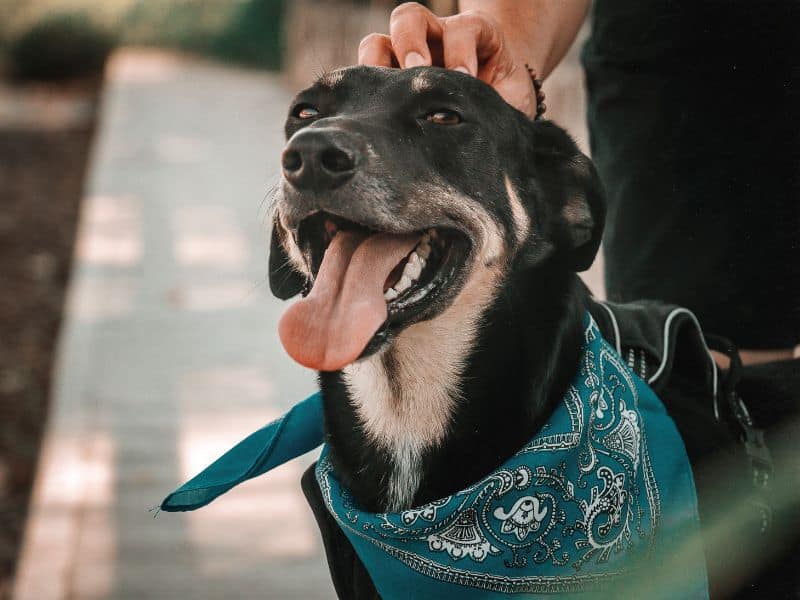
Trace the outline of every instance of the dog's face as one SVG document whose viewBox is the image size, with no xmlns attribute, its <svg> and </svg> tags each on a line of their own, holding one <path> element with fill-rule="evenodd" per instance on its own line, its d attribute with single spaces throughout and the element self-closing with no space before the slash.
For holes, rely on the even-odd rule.
<svg viewBox="0 0 800 600">
<path fill-rule="evenodd" d="M 593 167 L 561 129 L 544 122 L 532 123 L 481 81 L 461 73 L 438 68 L 396 69 L 354 67 L 329 74 L 294 98 L 286 123 L 287 144 L 282 155 L 283 177 L 277 193 L 270 263 L 270 284 L 275 295 L 285 299 L 304 291 L 308 296 L 290 308 L 281 323 L 281 339 L 295 360 L 319 370 L 336 370 L 391 343 L 407 326 L 435 318 L 459 301 L 472 281 L 495 287 L 510 270 L 531 268 L 547 260 L 560 260 L 573 271 L 588 268 L 598 247 L 603 222 L 602 193 Z"/>
</svg>

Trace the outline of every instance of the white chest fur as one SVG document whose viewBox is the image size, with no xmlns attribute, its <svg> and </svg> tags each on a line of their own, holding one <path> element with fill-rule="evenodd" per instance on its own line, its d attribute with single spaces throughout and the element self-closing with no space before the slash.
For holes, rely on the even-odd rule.
<svg viewBox="0 0 800 600">
<path fill-rule="evenodd" d="M 497 268 L 480 265 L 475 268 L 467 283 L 450 307 L 436 318 L 410 326 L 397 337 L 391 349 L 392 356 L 386 360 L 379 354 L 346 367 L 343 372 L 351 399 L 367 434 L 392 456 L 393 466 L 388 484 L 388 510 L 397 510 L 410 507 L 421 481 L 421 459 L 424 453 L 445 440 L 454 410 L 461 397 L 460 381 L 468 352 L 472 345 L 479 320 L 489 302 L 493 299 L 495 284 L 500 273 Z"/>
</svg>

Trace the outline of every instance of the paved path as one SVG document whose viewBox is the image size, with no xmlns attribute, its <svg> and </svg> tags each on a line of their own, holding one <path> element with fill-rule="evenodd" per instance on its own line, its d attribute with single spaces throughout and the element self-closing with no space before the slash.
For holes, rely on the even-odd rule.
<svg viewBox="0 0 800 600">
<path fill-rule="evenodd" d="M 152 517 L 148 511 L 169 491 L 223 450 L 274 417 L 314 387 L 312 375 L 288 361 L 276 339 L 276 321 L 283 307 L 269 295 L 265 277 L 268 244 L 264 197 L 277 172 L 283 116 L 289 97 L 276 78 L 151 52 L 127 51 L 114 58 L 105 95 L 102 124 L 91 167 L 65 324 L 61 337 L 53 407 L 14 596 L 15 600 L 333 598 L 313 519 L 300 494 L 299 479 L 305 464 L 294 463 L 246 485 L 198 513 Z"/>
</svg>

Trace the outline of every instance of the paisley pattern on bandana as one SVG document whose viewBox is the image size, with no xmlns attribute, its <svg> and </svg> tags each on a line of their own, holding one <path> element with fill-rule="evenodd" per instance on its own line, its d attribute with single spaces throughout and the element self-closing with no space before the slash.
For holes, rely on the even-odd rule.
<svg viewBox="0 0 800 600">
<path fill-rule="evenodd" d="M 651 458 L 644 413 L 668 420 L 663 407 L 650 389 L 629 370 L 617 353 L 603 340 L 593 320 L 587 314 L 581 368 L 556 411 L 535 438 L 485 479 L 449 497 L 397 513 L 372 514 L 359 509 L 337 480 L 324 448 L 316 473 L 326 505 L 353 544 L 384 598 L 399 597 L 393 583 L 381 581 L 381 561 L 397 561 L 424 577 L 464 587 L 500 593 L 540 593 L 580 591 L 632 571 L 652 557 L 663 522 L 662 483 Z M 679 465 L 665 468 L 668 487 L 685 486 L 688 472 L 689 522 L 696 525 L 696 506 L 688 463 L 682 446 L 671 462 Z"/>
</svg>

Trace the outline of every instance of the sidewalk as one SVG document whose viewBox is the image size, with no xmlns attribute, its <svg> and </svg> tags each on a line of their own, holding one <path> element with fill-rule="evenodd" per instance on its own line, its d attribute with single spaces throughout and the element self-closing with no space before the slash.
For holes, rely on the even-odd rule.
<svg viewBox="0 0 800 600">
<path fill-rule="evenodd" d="M 276 321 L 284 307 L 270 296 L 266 280 L 268 245 L 265 196 L 276 175 L 282 139 L 282 123 L 289 96 L 276 78 L 154 52 L 129 50 L 117 55 L 110 66 L 101 124 L 88 183 L 66 317 L 59 343 L 59 357 L 50 418 L 14 594 L 15 600 L 302 598 L 334 597 L 313 518 L 301 495 L 299 479 L 311 456 L 247 484 L 197 513 L 152 515 L 149 511 L 162 497 L 226 449 L 314 389 L 313 375 L 290 362 L 278 344 Z"/>
</svg>

